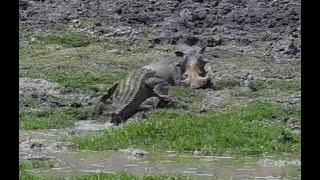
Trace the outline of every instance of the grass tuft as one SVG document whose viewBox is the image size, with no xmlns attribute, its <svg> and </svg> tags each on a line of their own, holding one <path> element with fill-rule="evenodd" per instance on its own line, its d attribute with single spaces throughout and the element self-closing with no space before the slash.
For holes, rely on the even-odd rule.
<svg viewBox="0 0 320 180">
<path fill-rule="evenodd" d="M 91 43 L 89 38 L 86 35 L 77 33 L 69 33 L 67 34 L 51 34 L 44 37 L 43 38 L 42 40 L 47 44 L 57 44 L 62 45 L 65 47 L 81 47 L 89 45 Z"/>
</svg>

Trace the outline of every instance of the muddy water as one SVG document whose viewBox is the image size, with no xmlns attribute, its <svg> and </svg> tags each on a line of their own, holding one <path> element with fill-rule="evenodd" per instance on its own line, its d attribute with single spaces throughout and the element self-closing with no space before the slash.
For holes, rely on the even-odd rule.
<svg viewBox="0 0 320 180">
<path fill-rule="evenodd" d="M 219 179 L 223 178 L 242 179 L 247 179 L 251 178 L 258 179 L 281 179 L 284 172 L 300 166 L 300 164 L 295 161 L 291 160 L 287 157 L 282 157 L 286 163 L 278 166 L 273 164 L 261 164 L 257 158 L 249 157 L 236 158 L 209 156 L 197 156 L 188 154 L 184 154 L 160 152 L 154 152 L 142 157 L 138 157 L 115 151 L 93 152 L 95 151 L 79 151 L 77 152 L 57 153 L 53 162 L 60 162 L 55 167 L 42 171 L 41 173 L 49 176 L 62 177 L 71 176 L 94 172 L 100 172 L 115 173 L 118 171 L 124 171 L 139 175 L 156 173 L 177 174 L 181 174 L 192 177 L 195 179 Z M 281 162 L 277 159 L 280 157 L 275 157 L 273 162 Z M 260 157 L 264 159 L 270 159 L 272 158 Z"/>
<path fill-rule="evenodd" d="M 285 172 L 300 169 L 300 161 L 295 159 L 289 155 L 250 157 L 211 156 L 198 155 L 190 152 L 179 153 L 174 151 L 159 150 L 155 151 L 128 149 L 117 151 L 70 151 L 67 144 L 62 142 L 60 138 L 91 133 L 99 133 L 99 131 L 113 126 L 108 124 L 103 125 L 95 122 L 86 121 L 88 122 L 79 122 L 73 129 L 65 130 L 27 131 L 21 131 L 19 135 L 20 140 L 19 149 L 20 161 L 31 160 L 49 160 L 54 163 L 49 169 L 41 170 L 34 170 L 35 173 L 57 177 L 63 177 L 72 176 L 95 172 L 100 172 L 115 173 L 119 171 L 124 171 L 138 175 L 158 173 L 175 174 L 180 174 L 189 176 L 193 179 L 281 179 Z"/>
</svg>

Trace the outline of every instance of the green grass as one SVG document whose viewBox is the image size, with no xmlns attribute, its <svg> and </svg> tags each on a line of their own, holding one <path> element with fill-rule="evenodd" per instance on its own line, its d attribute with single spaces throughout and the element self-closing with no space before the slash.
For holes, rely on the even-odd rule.
<svg viewBox="0 0 320 180">
<path fill-rule="evenodd" d="M 19 180 L 45 180 L 45 178 L 38 175 L 36 175 L 27 171 L 29 169 L 28 165 L 23 163 L 19 163 Z"/>
<path fill-rule="evenodd" d="M 89 45 L 91 42 L 89 38 L 86 35 L 77 33 L 69 33 L 65 34 L 50 34 L 42 38 L 42 41 L 47 44 L 57 44 L 62 45 L 65 47 L 80 47 Z"/>
<path fill-rule="evenodd" d="M 301 83 L 300 81 L 292 80 L 286 80 L 274 78 L 270 78 L 272 79 L 264 80 L 257 80 L 251 83 L 250 86 L 251 89 L 256 90 L 275 89 L 279 90 L 279 91 L 288 93 L 292 92 L 296 92 L 301 91 Z"/>
<path fill-rule="evenodd" d="M 23 166 L 25 166 L 26 169 L 48 169 L 53 166 L 53 161 L 49 160 L 27 160 L 20 164 Z M 23 170 L 23 167 L 22 168 Z"/>
<path fill-rule="evenodd" d="M 292 107 L 286 110 L 288 115 L 296 120 L 297 120 L 301 121 L 301 108 L 297 107 Z"/>
<path fill-rule="evenodd" d="M 241 85 L 240 84 L 239 81 L 235 78 L 228 75 L 225 75 L 219 78 L 214 81 L 214 87 L 212 87 L 216 90 L 220 90 L 226 88 L 231 88 L 237 86 Z"/>
<path fill-rule="evenodd" d="M 95 173 L 87 175 L 75 177 L 69 178 L 72 180 L 103 180 L 101 179 L 108 180 L 175 180 L 190 179 L 186 177 L 178 175 L 174 176 L 175 175 L 163 175 L 159 174 L 153 175 L 144 175 L 140 176 L 134 175 L 128 173 L 122 172 L 120 172 L 115 174 L 99 173 Z"/>
<path fill-rule="evenodd" d="M 177 103 L 178 107 L 180 102 L 181 105 L 181 103 L 188 104 L 189 108 L 190 107 L 192 108 L 188 110 L 192 110 L 197 109 L 197 110 L 201 109 L 202 102 L 204 97 L 205 97 L 205 92 L 201 90 L 194 91 L 194 90 L 181 86 L 172 86 L 171 88 L 170 86 L 170 91 L 171 95 L 174 99 L 178 100 L 178 105 Z"/>
<path fill-rule="evenodd" d="M 121 128 L 106 131 L 103 136 L 97 136 L 77 137 L 72 140 L 75 148 L 82 149 L 100 150 L 124 148 L 133 146 L 133 147 L 157 149 L 169 149 L 181 151 L 191 151 L 196 150 L 207 151 L 216 153 L 239 154 L 257 154 L 279 152 L 287 152 L 291 153 L 299 151 L 299 145 L 300 141 L 299 137 L 293 134 L 282 124 L 271 123 L 277 118 L 282 118 L 288 114 L 285 110 L 275 105 L 256 102 L 246 106 L 237 107 L 227 111 L 214 113 L 202 114 L 187 114 L 184 112 L 176 110 L 158 110 L 154 112 L 144 122 L 139 122 L 127 123 Z M 267 120 L 270 123 L 260 123 Z M 283 142 L 283 136 L 287 137 Z"/>
<path fill-rule="evenodd" d="M 108 173 L 91 173 L 84 175 L 75 176 L 67 177 L 61 177 L 47 176 L 33 173 L 28 171 L 29 170 L 36 168 L 33 163 L 29 162 L 30 163 L 19 163 L 19 180 L 36 180 L 55 179 L 76 180 L 177 180 L 188 179 L 186 176 L 176 175 L 152 174 L 154 175 L 134 175 L 124 172 L 118 172 L 114 174 Z M 46 168 L 46 167 L 43 162 L 42 164 L 41 162 L 41 168 Z"/>
<path fill-rule="evenodd" d="M 22 113 L 19 118 L 19 128 L 22 129 L 27 130 L 48 129 L 56 129 L 68 127 L 73 125 L 73 124 L 76 120 L 80 120 L 85 118 L 90 110 L 88 107 L 82 108 L 75 108 L 65 107 L 63 108 L 59 108 L 55 109 L 45 110 L 39 112 L 31 113 Z"/>
<path fill-rule="evenodd" d="M 37 107 L 35 106 L 39 105 L 39 100 L 35 99 L 19 99 L 19 104 L 25 107 Z"/>
<path fill-rule="evenodd" d="M 82 73 L 70 71 L 59 71 L 61 72 L 56 72 L 45 75 L 47 78 L 51 80 L 60 84 L 61 85 L 74 91 L 80 90 L 83 92 L 93 91 L 94 92 L 98 92 L 104 89 L 106 85 L 113 84 L 114 82 L 118 82 L 122 80 L 125 76 L 126 75 L 124 72 L 112 73 L 103 73 L 99 74 L 89 73 Z"/>
<path fill-rule="evenodd" d="M 301 91 L 301 82 L 293 80 L 289 81 L 278 79 L 270 79 L 267 83 L 269 86 L 270 87 L 276 88 L 282 91 L 287 92 L 297 91 Z"/>
<path fill-rule="evenodd" d="M 193 90 L 182 86 L 172 86 L 170 90 L 172 90 L 169 92 L 171 92 L 173 97 L 177 97 L 178 99 L 183 100 L 186 102 L 202 101 L 204 95 L 203 91 L 200 90 L 196 91 Z"/>
<path fill-rule="evenodd" d="M 34 42 L 26 41 L 20 44 L 19 53 L 19 77 L 41 78 L 56 82 L 69 88 L 75 91 L 95 92 L 102 91 L 104 87 L 112 84 L 125 78 L 125 77 L 131 70 L 141 66 L 162 56 L 159 51 L 153 49 L 143 48 L 137 45 L 137 43 L 132 44 L 112 38 L 100 40 L 98 39 L 90 39 L 90 44 L 81 46 L 76 48 L 67 48 L 64 44 L 70 44 L 70 47 L 75 47 L 76 42 L 69 42 L 69 39 L 82 39 L 79 37 L 87 37 L 83 34 L 74 35 L 65 33 L 53 33 L 55 34 L 39 35 L 38 40 Z M 109 54 L 108 51 L 114 49 L 119 50 L 120 54 Z"/>
<path fill-rule="evenodd" d="M 285 171 L 282 175 L 283 177 L 291 180 L 300 180 L 301 178 L 301 167 L 297 168 L 292 169 L 294 170 Z"/>
<path fill-rule="evenodd" d="M 76 70 L 71 69 L 63 70 L 59 70 L 49 69 L 51 70 L 28 71 L 28 75 L 25 77 L 36 78 L 42 78 L 48 80 L 52 82 L 56 82 L 65 87 L 70 89 L 75 92 L 97 92 L 103 90 L 105 86 L 113 84 L 114 82 L 118 82 L 122 80 L 126 76 L 126 72 L 122 70 L 115 72 L 112 70 L 108 72 L 96 72 L 98 73 L 91 72 L 85 73 L 87 72 L 80 72 Z"/>
</svg>

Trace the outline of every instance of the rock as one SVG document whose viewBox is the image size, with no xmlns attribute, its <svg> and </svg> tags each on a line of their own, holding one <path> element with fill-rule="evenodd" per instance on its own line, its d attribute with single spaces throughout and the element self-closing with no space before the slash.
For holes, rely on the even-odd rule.
<svg viewBox="0 0 320 180">
<path fill-rule="evenodd" d="M 32 155 L 30 156 L 25 156 L 21 159 L 27 160 L 40 161 L 45 161 L 54 159 L 54 157 L 49 157 L 45 155 Z"/>
<path fill-rule="evenodd" d="M 147 155 L 148 153 L 148 152 L 143 150 L 130 148 L 126 148 L 128 149 L 121 149 L 117 151 L 124 153 L 125 153 L 132 156 L 138 157 L 142 157 Z"/>
<path fill-rule="evenodd" d="M 100 122 L 92 120 L 81 120 L 83 121 L 79 121 L 75 122 L 74 130 L 68 133 L 72 134 L 76 134 L 76 130 L 87 131 L 99 131 L 111 128 L 112 127 L 114 127 L 114 123 Z"/>
<path fill-rule="evenodd" d="M 296 56 L 299 51 L 300 53 L 300 50 L 293 44 L 295 43 L 291 43 L 288 47 L 285 53 L 286 54 L 290 55 L 290 54 L 295 56 L 295 54 Z"/>
<path fill-rule="evenodd" d="M 285 117 L 287 118 L 284 118 L 284 122 L 288 125 L 289 128 L 290 126 L 291 132 L 297 133 L 297 134 L 301 132 L 301 127 L 300 122 L 295 119 L 289 117 Z"/>
<path fill-rule="evenodd" d="M 198 150 L 194 151 L 193 150 L 193 155 L 200 155 L 201 153 L 201 151 L 196 151 Z"/>
<path fill-rule="evenodd" d="M 22 153 L 22 155 L 24 154 L 32 156 L 35 155 L 44 155 L 50 153 L 60 152 L 64 152 L 67 151 L 67 147 L 64 143 L 56 141 L 56 140 L 47 139 L 29 138 L 31 139 L 27 139 L 19 143 L 19 154 Z"/>
<path fill-rule="evenodd" d="M 180 11 L 179 14 L 179 15 L 183 22 L 184 21 L 191 21 L 192 19 L 192 15 L 190 11 L 191 10 L 185 9 L 184 9 Z"/>
<path fill-rule="evenodd" d="M 257 163 L 261 166 L 272 166 L 281 167 L 290 165 L 297 166 L 301 166 L 301 161 L 297 160 L 275 160 L 268 158 L 264 158 L 266 159 L 262 159 Z"/>
<path fill-rule="evenodd" d="M 34 42 L 38 39 L 35 37 L 31 37 L 30 40 L 32 42 Z"/>
<path fill-rule="evenodd" d="M 218 36 L 214 36 L 206 38 L 206 42 L 207 46 L 212 47 L 213 47 L 217 46 L 222 45 L 222 39 Z"/>
<path fill-rule="evenodd" d="M 190 46 L 196 45 L 199 41 L 199 38 L 198 38 L 194 36 L 191 36 L 187 37 L 184 41 L 184 43 Z"/>
<path fill-rule="evenodd" d="M 30 145 L 30 149 L 34 149 L 36 147 L 37 148 L 41 148 L 42 147 L 42 143 L 40 142 L 32 142 Z"/>
<path fill-rule="evenodd" d="M 19 8 L 21 8 L 23 10 L 27 10 L 27 8 L 31 6 L 31 3 L 29 1 L 25 0 L 21 0 L 20 2 L 19 0 Z"/>
<path fill-rule="evenodd" d="M 254 80 L 254 76 L 250 74 L 247 74 L 246 79 L 250 81 Z"/>
<path fill-rule="evenodd" d="M 107 54 L 120 54 L 120 51 L 116 49 L 114 49 L 106 51 Z"/>
</svg>

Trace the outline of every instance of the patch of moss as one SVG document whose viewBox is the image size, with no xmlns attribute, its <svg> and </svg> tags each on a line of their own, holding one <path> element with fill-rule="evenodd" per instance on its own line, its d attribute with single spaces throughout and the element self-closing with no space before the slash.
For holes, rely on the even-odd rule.
<svg viewBox="0 0 320 180">
<path fill-rule="evenodd" d="M 91 43 L 89 38 L 86 35 L 77 33 L 68 33 L 66 34 L 50 34 L 46 36 L 42 37 L 42 41 L 47 44 L 59 44 L 64 46 L 65 47 L 80 47 L 89 45 Z"/>
</svg>

